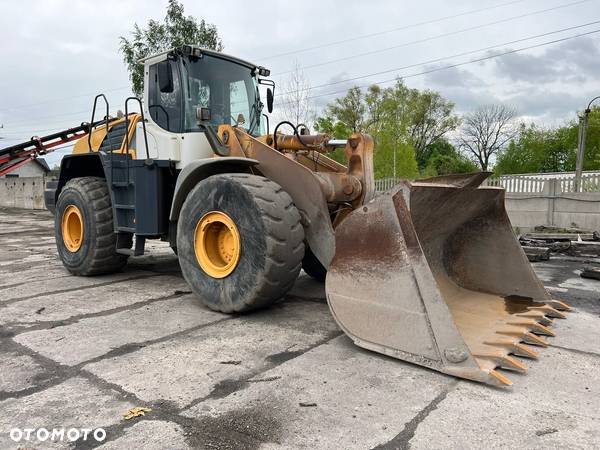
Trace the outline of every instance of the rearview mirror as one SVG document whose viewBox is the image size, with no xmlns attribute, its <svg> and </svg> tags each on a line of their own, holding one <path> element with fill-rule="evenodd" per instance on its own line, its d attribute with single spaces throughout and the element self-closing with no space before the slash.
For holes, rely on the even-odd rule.
<svg viewBox="0 0 600 450">
<path fill-rule="evenodd" d="M 158 79 L 159 89 L 161 93 L 172 93 L 174 89 L 173 82 L 173 76 L 169 61 L 162 61 L 157 64 Z"/>
<path fill-rule="evenodd" d="M 267 91 L 267 109 L 269 113 L 272 113 L 273 109 L 273 103 L 274 97 L 273 92 L 271 88 L 268 88 Z"/>
</svg>

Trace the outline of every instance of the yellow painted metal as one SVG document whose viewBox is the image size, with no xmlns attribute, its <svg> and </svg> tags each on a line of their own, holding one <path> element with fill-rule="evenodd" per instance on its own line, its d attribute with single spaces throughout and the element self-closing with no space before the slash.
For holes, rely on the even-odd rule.
<svg viewBox="0 0 600 450">
<path fill-rule="evenodd" d="M 200 267 L 210 276 L 214 278 L 224 278 L 231 274 L 235 269 L 239 261 L 241 254 L 241 241 L 239 232 L 233 220 L 225 213 L 218 211 L 213 211 L 204 215 L 198 222 L 195 230 L 194 241 L 195 254 Z"/>
<path fill-rule="evenodd" d="M 79 251 L 83 242 L 84 230 L 84 224 L 82 214 L 78 207 L 74 205 L 69 205 L 63 212 L 61 225 L 63 241 L 67 250 L 73 253 Z"/>
<path fill-rule="evenodd" d="M 101 126 L 92 130 L 91 139 L 91 143 L 92 151 L 97 151 L 100 146 L 106 135 L 106 126 Z M 74 145 L 72 153 L 75 154 L 88 153 L 90 149 L 88 141 L 88 135 L 86 135 L 76 141 Z"/>
<path fill-rule="evenodd" d="M 88 139 L 88 135 L 86 135 L 75 142 L 73 149 L 73 154 L 78 154 L 98 151 L 107 134 L 107 129 L 106 125 L 102 124 L 92 130 L 91 137 L 91 151 Z M 132 159 L 136 159 L 136 153 L 135 148 L 135 143 L 133 139 L 135 132 L 137 122 L 141 119 L 141 114 L 129 114 L 129 128 L 128 132 L 129 146 L 129 152 L 131 155 Z M 123 118 L 111 121 L 108 126 L 109 131 L 115 126 L 121 124 L 125 121 L 124 116 Z M 125 139 L 120 143 L 120 147 L 118 153 L 126 153 Z"/>
</svg>

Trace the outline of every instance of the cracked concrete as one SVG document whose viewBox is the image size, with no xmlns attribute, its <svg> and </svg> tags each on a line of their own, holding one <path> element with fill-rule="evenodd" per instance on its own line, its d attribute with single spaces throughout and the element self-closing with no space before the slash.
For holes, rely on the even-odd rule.
<svg viewBox="0 0 600 450">
<path fill-rule="evenodd" d="M 182 280 L 176 257 L 164 243 L 149 242 L 147 255 L 132 259 L 122 273 L 92 278 L 73 278 L 60 266 L 53 243 L 53 221 L 47 212 L 0 210 L 0 413 L 0 448 L 142 448 L 171 449 L 206 448 L 357 448 L 362 449 L 453 448 L 600 448 L 600 282 L 577 279 L 581 261 L 560 257 L 534 266 L 555 296 L 569 302 L 578 310 L 556 324 L 556 335 L 537 361 L 525 361 L 530 368 L 528 375 L 510 374 L 516 385 L 510 389 L 495 389 L 365 351 L 353 345 L 334 324 L 325 301 L 323 286 L 303 275 L 286 298 L 268 310 L 242 316 L 228 316 L 204 309 Z M 46 442 L 10 440 L 9 431 L 13 428 L 101 427 L 107 432 L 105 441 Z M 124 421 L 123 414 L 134 405 L 152 409 L 143 417 Z"/>
</svg>

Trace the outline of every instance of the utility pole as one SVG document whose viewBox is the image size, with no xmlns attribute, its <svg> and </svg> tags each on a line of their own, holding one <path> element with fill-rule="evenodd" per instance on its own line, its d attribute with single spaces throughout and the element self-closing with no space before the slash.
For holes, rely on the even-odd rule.
<svg viewBox="0 0 600 450">
<path fill-rule="evenodd" d="M 574 184 L 575 192 L 580 192 L 581 188 L 581 183 L 585 151 L 588 117 L 591 111 L 591 105 L 595 100 L 600 99 L 600 95 L 591 100 L 581 116 L 579 116 L 579 125 L 578 144 L 576 160 L 576 170 Z"/>
<path fill-rule="evenodd" d="M 579 122 L 578 145 L 576 159 L 576 168 L 574 184 L 575 192 L 580 192 L 581 186 L 581 181 L 583 168 L 583 164 L 585 153 L 585 147 L 586 135 L 587 129 L 588 117 L 590 110 L 586 109 L 583 114 L 579 116 Z"/>
</svg>

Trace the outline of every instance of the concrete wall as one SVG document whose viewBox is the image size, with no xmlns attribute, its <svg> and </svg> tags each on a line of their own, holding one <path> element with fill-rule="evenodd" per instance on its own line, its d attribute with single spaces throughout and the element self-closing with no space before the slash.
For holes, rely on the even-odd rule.
<svg viewBox="0 0 600 450">
<path fill-rule="evenodd" d="M 600 192 L 565 192 L 562 187 L 564 183 L 557 179 L 544 180 L 543 187 L 540 192 L 506 192 L 506 208 L 511 221 L 514 227 L 518 227 L 522 231 L 529 231 L 534 227 L 540 225 L 563 227 L 576 227 L 593 231 L 600 230 Z"/>
<path fill-rule="evenodd" d="M 44 198 L 44 189 L 46 177 L 16 177 L 0 178 L 0 207 L 9 207 L 29 209 L 45 209 Z"/>
<path fill-rule="evenodd" d="M 585 229 L 594 230 L 600 230 L 600 190 L 596 192 L 563 192 L 565 183 L 557 179 L 545 179 L 538 189 L 533 183 L 527 190 L 535 192 L 506 192 L 506 207 L 513 226 L 518 228 L 522 231 L 528 231 L 539 225 L 566 227 L 574 226 Z M 46 181 L 46 177 L 19 177 L 17 178 L 0 178 L 0 207 L 10 207 L 30 209 L 45 209 L 43 192 Z"/>
<path fill-rule="evenodd" d="M 44 176 L 46 172 L 41 165 L 35 162 L 31 162 L 22 166 L 11 172 L 10 172 L 9 176 L 2 177 L 2 180 L 4 177 L 11 178 L 11 176 L 26 177 L 37 177 Z"/>
<path fill-rule="evenodd" d="M 577 227 L 594 231 L 600 230 L 600 172 L 584 172 L 580 189 L 585 192 L 575 192 L 574 179 L 574 173 L 568 173 L 509 175 L 487 180 L 485 184 L 492 186 L 500 186 L 506 190 L 506 208 L 512 224 L 523 232 L 530 231 L 537 226 Z M 377 192 L 387 191 L 399 181 L 391 178 L 375 180 Z"/>
</svg>

